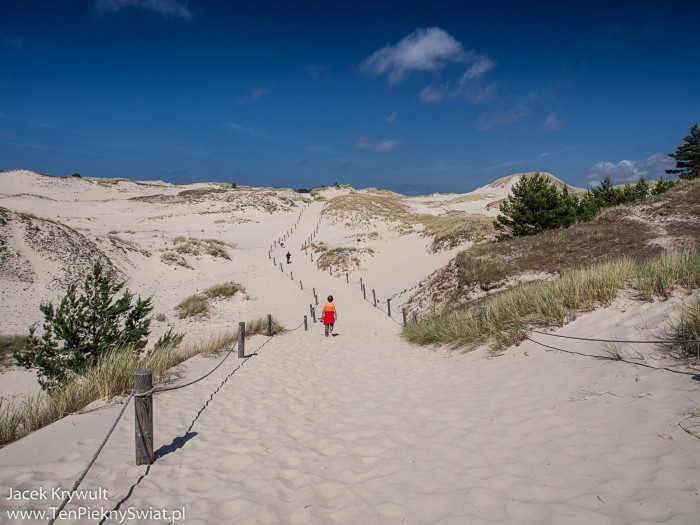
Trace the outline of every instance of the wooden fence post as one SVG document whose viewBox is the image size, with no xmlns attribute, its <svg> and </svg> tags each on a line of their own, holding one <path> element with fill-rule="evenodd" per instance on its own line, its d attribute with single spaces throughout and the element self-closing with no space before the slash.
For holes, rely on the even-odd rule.
<svg viewBox="0 0 700 525">
<path fill-rule="evenodd" d="M 238 339 L 238 358 L 245 358 L 245 322 L 239 322 Z"/>
<path fill-rule="evenodd" d="M 407 324 L 407 314 L 406 309 L 404 306 L 402 309 L 403 323 L 404 328 Z"/>
<path fill-rule="evenodd" d="M 290 273 L 291 280 L 295 280 L 293 278 L 293 271 L 291 272 Z"/>
<path fill-rule="evenodd" d="M 300 280 L 300 285 L 302 291 L 303 289 L 303 281 Z"/>
<path fill-rule="evenodd" d="M 316 323 L 316 319 L 315 312 L 314 308 L 312 304 L 310 304 L 310 310 L 311 316 L 313 320 L 314 323 Z"/>
<path fill-rule="evenodd" d="M 304 325 L 305 331 L 308 331 L 308 322 L 307 317 L 308 316 L 304 315 Z"/>
<path fill-rule="evenodd" d="M 377 303 L 376 294 L 375 289 L 372 289 L 373 297 L 373 301 L 375 309 L 377 305 Z"/>
<path fill-rule="evenodd" d="M 363 279 L 364 278 L 360 277 L 360 283 L 361 289 L 364 289 Z"/>
<path fill-rule="evenodd" d="M 367 300 L 366 299 L 366 292 L 365 285 L 362 285 L 363 299 Z"/>
<path fill-rule="evenodd" d="M 346 271 L 346 283 L 349 283 L 349 275 Z"/>
<path fill-rule="evenodd" d="M 487 318 L 487 308 L 485 304 L 482 304 L 480 308 L 480 317 L 482 321 L 486 320 Z"/>
<path fill-rule="evenodd" d="M 277 258 L 273 257 L 273 265 L 277 266 L 276 265 L 276 259 Z"/>
<path fill-rule="evenodd" d="M 271 337 L 272 335 L 272 316 L 271 314 L 267 314 L 267 333 L 268 337 Z"/>
<path fill-rule="evenodd" d="M 153 464 L 153 403 L 152 394 L 144 396 L 135 397 L 135 457 L 136 465 Z M 153 385 L 152 371 L 141 369 L 135 372 L 134 377 L 134 393 L 141 394 L 152 389 Z"/>
<path fill-rule="evenodd" d="M 387 306 L 388 316 L 391 317 L 391 307 L 390 303 L 391 299 L 387 299 Z"/>
<path fill-rule="evenodd" d="M 283 271 L 283 266 L 281 262 L 280 264 L 280 269 L 282 273 Z"/>
</svg>

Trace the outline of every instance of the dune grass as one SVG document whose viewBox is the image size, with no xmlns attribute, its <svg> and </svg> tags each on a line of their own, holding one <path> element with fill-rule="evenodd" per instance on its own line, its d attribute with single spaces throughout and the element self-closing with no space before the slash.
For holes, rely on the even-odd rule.
<svg viewBox="0 0 700 525">
<path fill-rule="evenodd" d="M 246 336 L 259 335 L 267 335 L 267 317 L 259 317 L 247 321 L 245 328 Z M 287 332 L 288 330 L 283 326 L 273 317 L 272 320 L 272 326 L 273 334 L 282 334 Z"/>
<path fill-rule="evenodd" d="M 362 261 L 361 256 L 366 255 L 373 256 L 374 250 L 370 248 L 339 247 L 325 251 L 318 259 L 318 267 L 323 270 L 334 269 L 341 273 L 348 272 L 356 269 L 360 269 Z"/>
<path fill-rule="evenodd" d="M 638 263 L 629 258 L 594 265 L 588 268 L 567 272 L 555 281 L 526 283 L 494 297 L 486 302 L 488 314 L 486 321 L 481 319 L 477 308 L 463 308 L 425 317 L 416 324 L 408 324 L 403 331 L 403 335 L 408 341 L 422 345 L 433 344 L 447 345 L 453 348 L 472 349 L 482 344 L 488 344 L 497 352 L 524 339 L 526 328 L 532 326 L 560 326 L 573 319 L 580 313 L 610 304 L 622 289 L 630 289 L 638 294 L 640 299 L 649 300 L 655 297 L 667 298 L 677 287 L 690 290 L 700 287 L 700 251 L 667 253 L 649 260 Z"/>
<path fill-rule="evenodd" d="M 209 308 L 206 299 L 203 295 L 195 293 L 189 296 L 179 303 L 176 307 L 179 319 L 184 319 L 192 317 L 199 318 L 204 318 L 208 316 L 209 312 Z"/>
<path fill-rule="evenodd" d="M 404 197 L 390 192 L 379 192 L 377 193 L 352 193 L 335 197 L 328 202 L 322 213 L 328 216 L 340 218 L 349 218 L 366 222 L 375 219 L 381 219 L 389 221 L 397 220 L 403 215 L 409 212 L 409 208 L 403 201 Z"/>
<path fill-rule="evenodd" d="M 189 296 L 179 303 L 176 307 L 180 319 L 184 319 L 192 317 L 199 318 L 206 318 L 209 314 L 209 307 L 208 300 L 213 299 L 226 299 L 232 297 L 238 293 L 246 293 L 245 287 L 233 281 L 222 283 L 209 287 L 201 293 L 195 293 Z M 246 300 L 250 297 L 246 294 Z"/>
<path fill-rule="evenodd" d="M 217 335 L 204 342 L 192 343 L 175 347 L 163 347 L 140 356 L 128 348 L 117 350 L 104 356 L 95 367 L 89 370 L 84 376 L 78 377 L 61 389 L 51 394 L 40 392 L 11 403 L 0 403 L 0 446 L 3 446 L 68 415 L 80 411 L 93 402 L 100 399 L 107 399 L 128 394 L 133 386 L 133 375 L 137 369 L 148 369 L 153 371 L 155 382 L 163 382 L 168 379 L 173 367 L 198 354 L 211 354 L 231 346 L 236 341 L 237 335 L 236 331 Z"/>
<path fill-rule="evenodd" d="M 413 231 L 413 225 L 424 225 L 423 234 L 434 238 L 431 249 L 435 251 L 450 249 L 470 241 L 475 243 L 490 239 L 495 239 L 495 230 L 493 224 L 493 218 L 476 214 L 465 214 L 452 213 L 444 215 L 414 214 L 403 216 L 399 228 L 401 232 Z"/>
<path fill-rule="evenodd" d="M 14 350 L 20 351 L 24 349 L 25 343 L 28 337 L 19 335 L 9 335 L 11 336 L 0 335 L 0 372 L 13 366 L 15 362 L 13 355 Z"/>
<path fill-rule="evenodd" d="M 235 248 L 235 244 L 229 243 L 216 239 L 206 239 L 186 238 L 183 236 L 178 236 L 173 239 L 174 249 L 178 254 L 199 256 L 203 253 L 211 256 L 215 258 L 231 259 L 226 247 Z"/>
</svg>

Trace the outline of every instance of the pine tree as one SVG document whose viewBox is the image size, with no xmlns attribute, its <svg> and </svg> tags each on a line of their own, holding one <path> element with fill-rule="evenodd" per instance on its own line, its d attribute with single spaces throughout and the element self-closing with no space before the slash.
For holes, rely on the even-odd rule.
<svg viewBox="0 0 700 525">
<path fill-rule="evenodd" d="M 694 179 L 700 177 L 700 128 L 696 122 L 690 127 L 690 134 L 684 137 L 684 144 L 678 146 L 676 152 L 668 155 L 676 160 L 676 169 L 672 169 L 666 170 L 666 173 L 673 174 L 678 174 L 681 179 Z"/>
<path fill-rule="evenodd" d="M 105 273 L 102 263 L 98 261 L 93 266 L 92 273 L 85 278 L 80 294 L 76 283 L 72 283 L 58 306 L 54 307 L 53 303 L 41 304 L 40 309 L 44 316 L 43 335 L 37 336 L 37 322 L 30 327 L 24 352 L 15 352 L 14 356 L 18 364 L 25 367 L 38 369 L 39 382 L 44 389 L 52 389 L 63 384 L 74 374 L 82 374 L 102 356 L 116 349 L 128 347 L 138 352 L 146 346 L 149 332 L 150 320 L 147 316 L 153 309 L 151 298 L 143 300 L 139 297 L 134 304 L 134 296 L 127 289 L 119 299 L 113 299 L 124 288 L 125 282 L 114 283 Z"/>
<path fill-rule="evenodd" d="M 565 203 L 553 182 L 546 176 L 537 172 L 531 177 L 525 175 L 512 187 L 512 193 L 500 205 L 500 213 L 494 222 L 495 228 L 503 232 L 501 237 L 511 237 L 529 235 L 533 235 L 549 229 L 568 226 L 574 223 L 576 218 L 575 208 L 566 191 L 567 198 Z"/>
</svg>

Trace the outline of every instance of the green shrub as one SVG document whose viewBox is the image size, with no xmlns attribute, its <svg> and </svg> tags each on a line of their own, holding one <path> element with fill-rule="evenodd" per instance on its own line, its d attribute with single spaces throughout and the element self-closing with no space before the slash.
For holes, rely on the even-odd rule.
<svg viewBox="0 0 700 525">
<path fill-rule="evenodd" d="M 13 352 L 17 363 L 27 369 L 34 368 L 38 369 L 39 381 L 43 389 L 53 389 L 65 383 L 72 374 L 81 375 L 103 356 L 118 348 L 130 348 L 136 353 L 146 346 L 150 323 L 147 317 L 153 308 L 151 298 L 143 300 L 139 297 L 134 304 L 134 295 L 126 289 L 120 299 L 114 297 L 124 288 L 125 282 L 116 283 L 105 273 L 103 264 L 98 260 L 93 267 L 92 273 L 86 277 L 79 292 L 76 282 L 70 285 L 65 296 L 56 308 L 51 302 L 41 304 L 40 309 L 44 316 L 43 333 L 40 337 L 37 333 L 37 322 L 30 327 L 24 352 Z"/>
</svg>

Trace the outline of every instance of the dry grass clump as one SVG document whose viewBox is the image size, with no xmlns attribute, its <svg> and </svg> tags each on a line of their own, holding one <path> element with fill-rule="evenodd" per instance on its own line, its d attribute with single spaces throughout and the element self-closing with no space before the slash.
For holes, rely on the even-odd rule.
<svg viewBox="0 0 700 525">
<path fill-rule="evenodd" d="M 362 258 L 365 256 L 373 256 L 374 250 L 370 248 L 338 247 L 326 251 L 318 258 L 318 266 L 320 269 L 327 270 L 332 267 L 338 273 L 343 273 L 352 271 L 361 268 Z"/>
<path fill-rule="evenodd" d="M 230 256 L 226 248 L 236 248 L 235 243 L 229 243 L 216 239 L 205 239 L 187 238 L 183 236 L 178 236 L 173 239 L 174 250 L 162 250 L 161 259 L 164 263 L 177 265 L 191 269 L 192 267 L 183 256 L 186 255 L 199 256 L 203 254 L 209 255 L 215 258 L 222 258 L 230 261 Z"/>
<path fill-rule="evenodd" d="M 25 348 L 26 336 L 16 335 L 7 336 L 3 335 L 0 338 L 0 371 L 6 370 L 14 366 L 15 362 L 13 355 L 13 351 L 21 351 Z"/>
<path fill-rule="evenodd" d="M 160 257 L 161 261 L 166 264 L 173 265 L 177 265 L 189 269 L 194 269 L 188 263 L 185 258 L 172 251 L 163 251 Z"/>
<path fill-rule="evenodd" d="M 215 239 L 198 239 L 190 237 L 186 239 L 182 236 L 178 236 L 172 241 L 175 245 L 175 250 L 178 254 L 199 256 L 204 253 L 216 258 L 220 257 L 229 260 L 231 259 L 225 247 L 235 248 L 235 244 L 228 243 Z"/>
<path fill-rule="evenodd" d="M 443 215 L 415 214 L 402 217 L 403 232 L 412 231 L 414 225 L 423 225 L 423 235 L 434 237 L 431 248 L 434 252 L 453 248 L 466 242 L 472 242 L 476 243 L 495 238 L 495 230 L 493 224 L 493 218 L 477 214 L 471 215 L 456 213 L 451 213 Z"/>
<path fill-rule="evenodd" d="M 351 193 L 332 198 L 327 204 L 322 213 L 328 216 L 338 219 L 349 219 L 366 222 L 376 219 L 391 221 L 397 220 L 409 211 L 409 207 L 403 202 L 404 197 L 390 192 L 378 192 L 376 193 Z"/>
<path fill-rule="evenodd" d="M 447 202 L 454 204 L 473 202 L 483 200 L 497 199 L 497 196 L 494 194 L 485 193 L 487 194 L 470 194 L 462 195 L 451 199 Z"/>
<path fill-rule="evenodd" d="M 322 241 L 317 242 L 305 243 L 302 247 L 303 250 L 311 249 L 314 253 L 325 252 L 329 250 L 331 246 Z"/>
<path fill-rule="evenodd" d="M 128 348 L 117 350 L 104 356 L 96 366 L 61 389 L 50 395 L 44 392 L 29 395 L 23 400 L 0 406 L 0 446 L 3 446 L 70 414 L 78 412 L 98 399 L 107 399 L 129 393 L 133 387 L 133 376 L 137 369 L 148 369 L 153 371 L 155 383 L 162 383 L 168 379 L 172 368 L 195 355 L 202 353 L 213 353 L 232 345 L 238 335 L 234 332 L 220 335 L 203 344 L 192 344 L 182 347 L 162 347 L 142 356 L 137 355 L 133 350 Z"/>
<path fill-rule="evenodd" d="M 189 197 L 200 198 L 209 195 L 213 194 L 226 193 L 228 190 L 221 187 L 205 187 L 203 188 L 191 189 L 178 192 L 178 196 L 183 197 Z"/>
<path fill-rule="evenodd" d="M 207 318 L 209 314 L 209 305 L 208 301 L 211 299 L 224 299 L 232 297 L 237 293 L 246 293 L 245 288 L 241 285 L 232 281 L 215 285 L 205 290 L 201 293 L 196 293 L 189 296 L 179 303 L 176 307 L 180 319 L 193 317 L 199 319 Z M 245 295 L 247 300 L 249 295 Z"/>
<path fill-rule="evenodd" d="M 442 344 L 470 349 L 488 342 L 496 352 L 525 338 L 527 326 L 560 326 L 573 319 L 580 313 L 608 304 L 617 297 L 619 291 L 626 288 L 636 290 L 642 298 L 667 297 L 677 286 L 689 290 L 700 286 L 700 251 L 690 253 L 684 252 L 664 255 L 648 262 L 636 263 L 629 257 L 565 273 L 557 281 L 527 283 L 492 298 L 487 302 L 488 318 L 482 321 L 477 308 L 462 308 L 426 317 L 416 324 L 405 326 L 403 336 L 411 342 L 422 344 Z M 659 279 L 649 280 L 649 274 L 666 267 Z"/>
<path fill-rule="evenodd" d="M 179 318 L 182 319 L 193 317 L 198 318 L 206 318 L 209 314 L 209 307 L 204 296 L 195 293 L 187 297 L 176 306 Z"/>
<path fill-rule="evenodd" d="M 218 284 L 207 289 L 203 292 L 205 296 L 212 299 L 229 298 L 233 296 L 237 293 L 246 293 L 245 287 L 233 281 L 229 281 L 229 282 Z"/>
<path fill-rule="evenodd" d="M 268 326 L 267 317 L 258 317 L 260 318 L 255 318 L 246 322 L 245 327 L 246 337 L 257 335 L 267 335 Z M 288 330 L 283 326 L 273 317 L 271 321 L 272 323 L 272 331 L 273 335 L 286 333 Z"/>
</svg>

